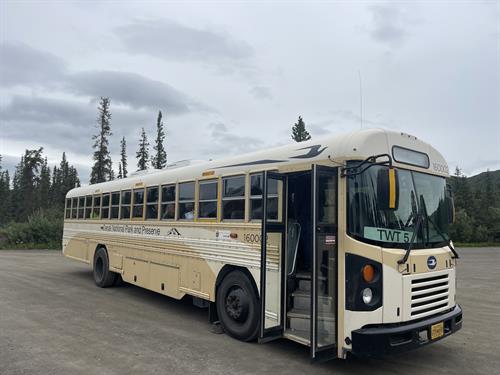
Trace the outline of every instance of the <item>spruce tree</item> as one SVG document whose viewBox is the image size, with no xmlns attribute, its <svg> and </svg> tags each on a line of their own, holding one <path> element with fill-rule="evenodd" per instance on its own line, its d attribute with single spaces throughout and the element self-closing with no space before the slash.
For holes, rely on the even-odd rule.
<svg viewBox="0 0 500 375">
<path fill-rule="evenodd" d="M 37 188 L 39 184 L 39 171 L 43 161 L 42 154 L 43 148 L 39 148 L 38 150 L 26 150 L 20 162 L 16 168 L 14 179 L 12 195 L 13 199 L 13 212 L 17 221 L 25 221 L 37 206 L 38 199 L 37 194 Z"/>
<path fill-rule="evenodd" d="M 124 178 L 123 177 L 122 169 L 122 165 L 120 161 L 119 164 L 119 169 L 117 178 L 120 179 Z"/>
<path fill-rule="evenodd" d="M 11 218 L 10 201 L 10 197 L 11 193 L 10 188 L 10 178 L 8 170 L 2 170 L 1 162 L 2 158 L 0 154 L 0 226 L 5 224 L 9 222 Z"/>
<path fill-rule="evenodd" d="M 138 159 L 137 164 L 138 170 L 146 170 L 148 166 L 149 154 L 149 145 L 146 134 L 144 128 L 142 128 L 141 137 L 139 143 L 139 149 L 136 154 L 136 158 Z"/>
<path fill-rule="evenodd" d="M 91 171 L 90 182 L 92 184 L 103 182 L 112 178 L 112 163 L 110 153 L 108 148 L 109 144 L 108 137 L 112 135 L 110 125 L 111 118 L 110 107 L 110 99 L 107 97 L 101 97 L 99 103 L 98 110 L 99 114 L 97 121 L 98 134 L 95 135 L 91 138 L 95 141 L 93 146 L 94 152 L 93 156 L 94 164 Z"/>
<path fill-rule="evenodd" d="M 165 134 L 163 121 L 162 120 L 162 113 L 163 112 L 159 111 L 157 121 L 157 136 L 155 142 L 155 146 L 153 147 L 156 152 L 152 159 L 152 167 L 157 169 L 161 169 L 165 167 L 167 163 L 167 154 L 164 145 Z"/>
<path fill-rule="evenodd" d="M 118 178 L 126 178 L 128 173 L 127 168 L 127 164 L 126 143 L 125 137 L 123 137 L 120 143 L 120 147 L 121 149 L 120 153 L 121 161 L 121 177 L 119 176 Z"/>
<path fill-rule="evenodd" d="M 298 122 L 293 125 L 292 130 L 292 139 L 296 141 L 296 142 L 300 142 L 305 141 L 311 139 L 311 137 L 305 127 L 305 124 L 301 116 L 299 116 L 298 121 Z"/>
<path fill-rule="evenodd" d="M 38 202 L 39 207 L 45 209 L 49 207 L 50 203 L 50 193 L 51 183 L 50 168 L 48 165 L 47 157 L 45 157 L 41 167 L 40 175 L 40 179 L 38 189 L 38 196 L 39 204 Z"/>
</svg>

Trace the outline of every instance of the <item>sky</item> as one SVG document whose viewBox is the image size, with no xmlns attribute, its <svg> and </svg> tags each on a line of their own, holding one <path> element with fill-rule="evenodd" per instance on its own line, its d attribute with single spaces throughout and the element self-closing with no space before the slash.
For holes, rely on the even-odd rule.
<svg viewBox="0 0 500 375">
<path fill-rule="evenodd" d="M 186 159 L 214 159 L 289 143 L 292 125 L 302 116 L 313 138 L 360 129 L 374 127 L 406 132 L 432 144 L 446 157 L 452 171 L 457 165 L 468 175 L 500 168 L 500 0 L 486 1 L 369 2 L 227 1 L 140 2 L 126 1 L 2 1 L 0 5 L 0 149 L 3 168 L 13 169 L 26 149 L 43 147 L 50 164 L 59 163 L 63 151 L 78 170 L 83 184 L 88 181 L 92 158 L 92 135 L 96 133 L 97 104 L 100 96 L 110 96 L 112 117 L 110 145 L 114 170 L 118 169 L 120 139 L 125 136 L 128 146 L 129 170 L 134 170 L 141 127 L 145 128 L 152 146 L 154 142 L 158 110 L 163 112 L 167 135 L 166 145 L 169 162 Z"/>
</svg>

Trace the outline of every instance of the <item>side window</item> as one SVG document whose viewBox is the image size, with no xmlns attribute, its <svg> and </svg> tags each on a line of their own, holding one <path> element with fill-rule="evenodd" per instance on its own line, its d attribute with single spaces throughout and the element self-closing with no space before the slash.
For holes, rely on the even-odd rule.
<svg viewBox="0 0 500 375">
<path fill-rule="evenodd" d="M 146 219 L 158 219 L 158 206 L 159 194 L 159 190 L 157 186 L 153 186 L 155 187 L 148 187 L 147 190 L 146 197 L 147 195 L 146 206 Z"/>
<path fill-rule="evenodd" d="M 234 177 L 229 177 L 223 178 L 222 205 L 222 212 L 223 210 L 222 219 L 225 220 L 243 220 L 245 216 L 245 176 L 236 176 Z"/>
<path fill-rule="evenodd" d="M 84 217 L 84 211 L 85 201 L 85 197 L 79 197 L 78 200 L 78 219 L 83 219 Z"/>
<path fill-rule="evenodd" d="M 251 207 L 250 218 L 252 220 L 262 220 L 262 205 L 263 183 L 263 175 L 259 173 L 260 174 L 251 175 L 251 190 L 250 203 Z M 269 180 L 268 190 L 267 213 L 269 220 L 278 220 L 278 207 L 279 203 L 278 196 L 278 180 Z"/>
<path fill-rule="evenodd" d="M 66 219 L 70 219 L 71 217 L 71 199 L 67 197 L 66 202 L 65 217 Z"/>
<path fill-rule="evenodd" d="M 77 207 L 78 199 L 76 198 L 72 198 L 71 201 L 72 201 L 71 204 L 72 209 L 71 210 L 71 217 L 72 219 L 76 219 L 77 217 Z"/>
<path fill-rule="evenodd" d="M 86 196 L 85 199 L 85 214 L 84 218 L 87 219 L 88 219 L 91 217 L 92 203 L 92 196 Z"/>
<path fill-rule="evenodd" d="M 184 183 L 179 183 L 179 214 L 178 218 L 186 220 L 194 220 L 194 209 L 195 187 L 195 182 L 188 182 Z"/>
<path fill-rule="evenodd" d="M 161 207 L 161 220 L 171 220 L 175 219 L 175 211 L 176 189 L 176 185 L 163 185 L 162 187 L 161 202 L 162 200 Z"/>
<path fill-rule="evenodd" d="M 99 219 L 100 217 L 101 198 L 101 196 L 99 195 L 95 195 L 93 198 L 93 204 L 92 219 Z"/>
<path fill-rule="evenodd" d="M 211 180 L 209 181 L 201 181 L 199 184 L 199 207 L 198 218 L 217 218 L 217 196 L 218 180 Z"/>
<path fill-rule="evenodd" d="M 132 191 L 128 190 L 126 191 L 122 191 L 121 202 L 121 219 L 130 219 L 130 215 L 131 213 L 130 209 L 131 199 L 131 192 Z"/>
<path fill-rule="evenodd" d="M 120 194 L 120 193 L 121 192 L 113 192 L 111 195 L 111 211 L 110 218 L 113 219 L 118 219 L 119 217 Z"/>
<path fill-rule="evenodd" d="M 142 189 L 134 189 L 133 194 L 133 208 L 132 217 L 135 218 L 143 218 L 144 204 L 144 188 L 140 188 Z"/>
<path fill-rule="evenodd" d="M 101 219 L 108 219 L 109 217 L 109 211 L 110 199 L 110 195 L 108 192 L 107 194 L 103 194 L 102 198 L 102 202 Z"/>
</svg>

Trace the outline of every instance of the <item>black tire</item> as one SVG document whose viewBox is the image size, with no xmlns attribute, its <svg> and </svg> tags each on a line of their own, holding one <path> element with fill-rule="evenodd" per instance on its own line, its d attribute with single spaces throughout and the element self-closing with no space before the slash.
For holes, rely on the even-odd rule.
<svg viewBox="0 0 500 375">
<path fill-rule="evenodd" d="M 97 286 L 104 288 L 112 286 L 115 282 L 117 274 L 109 270 L 109 261 L 106 249 L 103 247 L 99 247 L 96 251 L 94 256 L 93 265 L 93 274 L 94 280 Z"/>
<path fill-rule="evenodd" d="M 259 326 L 259 301 L 252 283 L 245 273 L 237 270 L 231 272 L 224 278 L 217 291 L 216 303 L 218 316 L 222 326 L 227 333 L 234 338 L 243 341 L 252 341 L 257 337 Z"/>
</svg>

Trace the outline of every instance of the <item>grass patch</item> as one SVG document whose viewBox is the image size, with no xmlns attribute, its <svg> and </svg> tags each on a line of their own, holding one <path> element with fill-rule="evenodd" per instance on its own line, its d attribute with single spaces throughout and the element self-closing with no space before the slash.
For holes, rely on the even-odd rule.
<svg viewBox="0 0 500 375">
<path fill-rule="evenodd" d="M 0 229 L 0 248 L 7 249 L 61 249 L 62 236 L 63 230 L 63 220 L 60 212 L 49 210 L 38 210 L 29 217 L 27 222 L 19 223 L 11 223 Z"/>
</svg>

